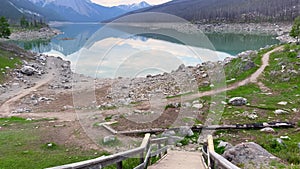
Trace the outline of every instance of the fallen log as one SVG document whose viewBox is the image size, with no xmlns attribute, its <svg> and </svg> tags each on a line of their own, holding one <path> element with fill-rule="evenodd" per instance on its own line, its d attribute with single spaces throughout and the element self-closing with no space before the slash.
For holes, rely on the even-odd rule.
<svg viewBox="0 0 300 169">
<path fill-rule="evenodd" d="M 199 132 L 202 130 L 215 130 L 234 129 L 260 129 L 268 127 L 275 128 L 291 128 L 295 127 L 295 124 L 294 123 L 286 122 L 270 122 L 268 123 L 259 123 L 245 124 L 225 125 L 213 125 L 207 126 L 203 125 L 199 125 L 191 127 L 192 130 L 195 131 Z M 152 134 L 159 133 L 163 132 L 167 130 L 172 130 L 177 131 L 180 129 L 178 128 L 173 128 L 167 129 L 159 128 L 156 128 L 152 129 L 145 129 L 137 130 L 121 131 L 117 131 L 117 134 L 122 134 L 126 135 L 133 134 L 139 134 L 150 133 Z"/>
</svg>

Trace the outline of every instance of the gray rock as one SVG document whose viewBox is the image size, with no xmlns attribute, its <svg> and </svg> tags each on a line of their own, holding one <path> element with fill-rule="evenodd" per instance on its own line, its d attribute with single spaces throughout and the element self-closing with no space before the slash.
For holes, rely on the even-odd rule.
<svg viewBox="0 0 300 169">
<path fill-rule="evenodd" d="M 236 106 L 242 106 L 247 104 L 247 99 L 242 97 L 233 97 L 235 98 L 231 98 L 228 103 L 231 105 Z"/>
<path fill-rule="evenodd" d="M 73 109 L 73 106 L 67 105 L 62 107 L 64 108 L 62 109 L 66 110 Z"/>
<path fill-rule="evenodd" d="M 198 103 L 200 104 L 195 104 L 191 107 L 198 109 L 199 109 L 203 108 L 203 104 L 202 104 Z"/>
<path fill-rule="evenodd" d="M 223 155 L 225 158 L 231 162 L 236 165 L 241 165 L 241 164 L 246 168 L 264 168 L 269 167 L 270 163 L 273 161 L 278 161 L 279 163 L 279 159 L 268 152 L 259 145 L 255 143 L 251 142 L 247 143 L 242 143 L 235 146 L 225 151 Z"/>
<path fill-rule="evenodd" d="M 249 70 L 255 67 L 255 63 L 252 61 L 247 61 L 247 63 L 243 66 L 242 70 L 245 71 Z"/>
<path fill-rule="evenodd" d="M 258 118 L 258 115 L 253 113 L 251 115 L 250 113 L 247 117 L 252 120 L 254 120 Z"/>
<path fill-rule="evenodd" d="M 168 131 L 164 131 L 162 134 L 162 137 L 167 137 L 174 136 L 176 134 L 175 131 L 171 130 L 166 130 Z"/>
<path fill-rule="evenodd" d="M 280 136 L 280 139 L 287 140 L 289 140 L 292 139 L 288 136 Z"/>
<path fill-rule="evenodd" d="M 175 103 L 170 103 L 169 106 L 173 108 L 179 108 L 180 107 L 180 103 L 174 102 Z"/>
<path fill-rule="evenodd" d="M 275 138 L 276 142 L 280 144 L 280 145 L 284 145 L 284 141 L 280 138 L 276 138 L 276 140 Z"/>
<path fill-rule="evenodd" d="M 66 89 L 72 89 L 72 85 L 64 85 L 63 88 Z"/>
<path fill-rule="evenodd" d="M 226 150 L 227 150 L 233 147 L 232 144 L 228 143 L 229 142 L 220 141 L 220 142 L 217 147 L 218 148 L 224 147 L 225 149 Z"/>
<path fill-rule="evenodd" d="M 277 115 L 286 114 L 290 113 L 284 110 L 278 109 L 279 110 L 275 110 L 274 113 Z"/>
<path fill-rule="evenodd" d="M 32 110 L 28 108 L 20 108 L 18 109 L 17 109 L 11 113 L 21 114 L 19 113 L 30 113 Z"/>
<path fill-rule="evenodd" d="M 112 135 L 108 136 L 107 136 L 103 138 L 103 142 L 104 144 L 107 143 L 111 142 L 116 140 L 116 137 Z"/>
<path fill-rule="evenodd" d="M 33 75 L 36 71 L 36 69 L 30 66 L 23 66 L 21 69 L 21 73 L 22 73 L 29 76 Z"/>
<path fill-rule="evenodd" d="M 182 137 L 189 136 L 193 136 L 194 134 L 190 127 L 186 126 L 181 126 L 179 129 L 179 135 L 184 136 Z"/>
<path fill-rule="evenodd" d="M 53 98 L 41 97 L 39 98 L 38 99 L 39 102 L 46 101 L 54 101 L 54 99 Z"/>
<path fill-rule="evenodd" d="M 182 143 L 178 142 L 177 144 L 176 142 L 176 146 L 179 147 L 183 146 Z"/>
<path fill-rule="evenodd" d="M 168 139 L 168 144 L 170 145 L 174 145 L 185 138 L 178 136 L 170 136 Z"/>
<path fill-rule="evenodd" d="M 34 104 L 32 105 L 37 106 L 39 104 L 38 100 L 31 100 L 31 104 Z"/>
<path fill-rule="evenodd" d="M 185 103 L 183 103 L 183 107 L 188 107 L 186 108 L 191 107 L 191 103 L 187 102 Z"/>
<path fill-rule="evenodd" d="M 275 133 L 275 130 L 273 128 L 267 127 L 265 128 L 264 128 L 260 130 L 261 132 L 270 133 Z"/>
<path fill-rule="evenodd" d="M 284 106 L 288 104 L 289 103 L 285 101 L 282 101 L 277 103 L 279 105 L 283 105 Z"/>
</svg>

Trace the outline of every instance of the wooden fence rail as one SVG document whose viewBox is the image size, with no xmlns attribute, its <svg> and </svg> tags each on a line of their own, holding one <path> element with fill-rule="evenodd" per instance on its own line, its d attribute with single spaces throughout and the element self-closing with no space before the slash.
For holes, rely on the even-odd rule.
<svg viewBox="0 0 300 169">
<path fill-rule="evenodd" d="M 207 163 L 208 168 L 215 169 L 240 169 L 240 168 L 230 162 L 222 156 L 215 152 L 214 149 L 213 137 L 210 134 L 207 139 L 207 143 L 209 144 L 203 148 L 202 149 L 202 155 L 205 160 Z"/>
<path fill-rule="evenodd" d="M 150 138 L 150 134 L 146 134 L 140 147 L 123 152 L 122 152 L 108 156 L 105 156 L 90 160 L 60 166 L 49 168 L 47 169 L 100 169 L 104 167 L 116 164 L 117 168 L 118 169 L 122 169 L 122 162 L 125 160 L 130 159 L 130 158 L 139 156 L 140 160 L 140 164 L 134 169 L 146 169 L 150 162 L 151 157 L 158 156 L 161 158 L 163 154 L 166 154 L 168 148 L 167 143 L 167 139 L 169 138 L 163 137 L 165 138 L 152 139 Z M 157 150 L 153 150 L 154 145 L 157 145 Z"/>
</svg>

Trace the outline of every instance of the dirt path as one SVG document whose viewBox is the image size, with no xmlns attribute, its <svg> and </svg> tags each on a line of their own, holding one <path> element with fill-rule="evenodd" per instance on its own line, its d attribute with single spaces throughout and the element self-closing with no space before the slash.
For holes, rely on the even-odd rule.
<svg viewBox="0 0 300 169">
<path fill-rule="evenodd" d="M 249 77 L 239 82 L 237 82 L 224 88 L 219 89 L 205 92 L 195 94 L 186 96 L 185 95 L 184 100 L 190 100 L 201 97 L 214 95 L 219 93 L 228 91 L 233 90 L 239 87 L 244 86 L 250 83 L 257 83 L 257 81 L 258 77 L 262 74 L 265 69 L 269 64 L 269 59 L 271 54 L 277 51 L 279 51 L 283 49 L 283 46 L 280 46 L 270 51 L 263 55 L 262 60 L 262 64 L 260 68 L 254 73 Z"/>
<path fill-rule="evenodd" d="M 24 97 L 36 90 L 42 86 L 49 83 L 50 81 L 54 79 L 55 75 L 57 74 L 55 65 L 54 64 L 53 58 L 49 57 L 47 63 L 47 69 L 48 73 L 41 79 L 35 82 L 36 83 L 35 86 L 32 87 L 27 89 L 21 89 L 19 92 L 15 93 L 15 91 L 11 91 L 13 92 L 7 94 L 13 95 L 12 96 L 12 97 L 3 103 L 0 108 L 0 116 L 2 116 L 6 117 L 11 115 L 11 112 L 10 105 Z"/>
<path fill-rule="evenodd" d="M 192 152 L 174 151 L 170 151 L 164 159 L 153 165 L 148 167 L 150 169 L 177 169 L 175 168 L 182 169 L 205 169 L 201 157 L 201 153 L 196 152 Z"/>
<path fill-rule="evenodd" d="M 37 81 L 36 80 L 36 85 L 28 89 L 20 89 L 20 91 L 10 91 L 9 93 L 5 93 L 8 100 L 5 101 L 0 107 L 0 117 L 2 116 L 6 117 L 8 116 L 12 116 L 10 106 L 15 102 L 19 100 L 33 92 L 44 85 L 48 84 L 48 83 L 54 79 L 57 74 L 59 74 L 59 73 L 54 63 L 54 58 L 50 57 L 47 59 L 49 59 L 47 63 L 47 69 L 48 73 L 41 79 Z M 188 101 L 201 97 L 214 95 L 223 92 L 229 91 L 245 85 L 251 83 L 258 83 L 257 81 L 258 77 L 262 74 L 265 69 L 269 64 L 269 58 L 271 53 L 278 51 L 283 49 L 283 46 L 280 46 L 267 53 L 263 55 L 262 60 L 262 64 L 260 68 L 254 73 L 249 77 L 242 81 L 238 82 L 235 83 L 224 88 L 219 89 L 200 93 L 185 96 L 180 100 L 183 101 Z M 44 113 L 38 114 L 34 113 L 30 113 L 26 114 L 29 115 L 29 114 L 33 116 L 35 115 L 39 117 L 42 116 L 50 117 L 54 116 L 59 119 L 62 120 L 67 120 L 74 119 L 74 112 L 64 113 L 60 113 L 56 112 L 58 113 Z M 165 107 L 165 101 L 161 101 L 163 102 L 158 102 L 154 104 L 152 102 L 151 106 L 160 107 Z"/>
</svg>

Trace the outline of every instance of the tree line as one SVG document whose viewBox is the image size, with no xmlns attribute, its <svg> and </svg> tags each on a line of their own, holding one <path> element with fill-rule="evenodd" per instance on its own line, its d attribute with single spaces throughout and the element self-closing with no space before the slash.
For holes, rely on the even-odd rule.
<svg viewBox="0 0 300 169">
<path fill-rule="evenodd" d="M 43 20 L 41 17 L 40 19 L 32 18 L 29 20 L 24 16 L 22 16 L 20 20 L 20 24 L 21 28 L 41 28 L 47 26 L 47 24 Z"/>
<path fill-rule="evenodd" d="M 235 23 L 266 22 L 282 22 L 287 21 L 292 22 L 300 13 L 300 0 L 183 0 L 174 0 L 168 3 L 156 6 L 139 11 L 142 12 L 159 12 L 172 14 L 183 18 L 190 21 L 200 23 Z"/>
<path fill-rule="evenodd" d="M 23 29 L 36 29 L 41 28 L 47 26 L 49 26 L 41 19 L 37 19 L 33 18 L 30 20 L 29 20 L 24 16 L 23 15 L 20 19 L 19 25 L 15 25 L 14 27 L 19 27 Z M 1 18 L 0 16 L 0 38 L 9 38 L 9 37 L 11 34 L 11 27 L 6 17 L 2 16 Z"/>
</svg>

